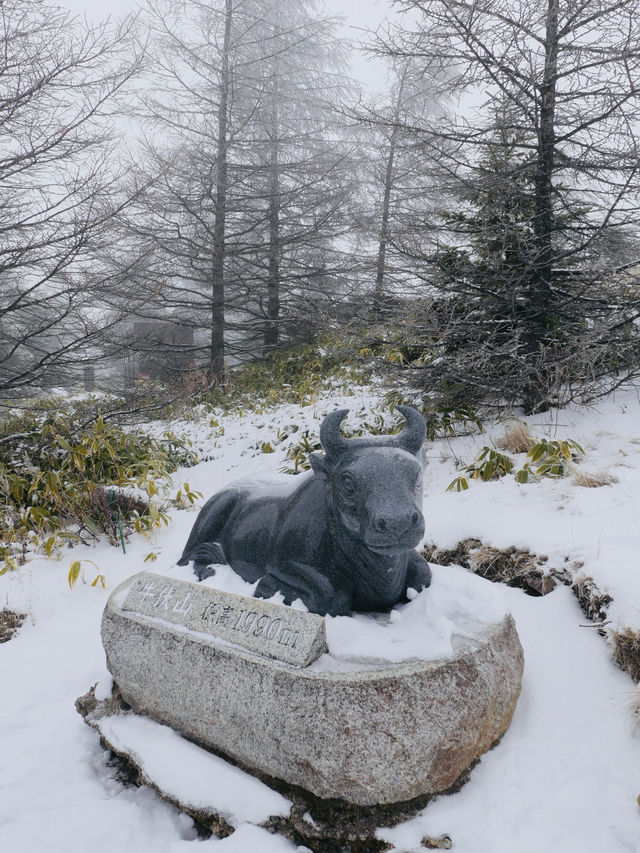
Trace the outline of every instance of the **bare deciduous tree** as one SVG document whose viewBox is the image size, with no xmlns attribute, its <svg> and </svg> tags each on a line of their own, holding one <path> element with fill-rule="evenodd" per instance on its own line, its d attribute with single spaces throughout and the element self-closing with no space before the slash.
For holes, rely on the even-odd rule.
<svg viewBox="0 0 640 853">
<path fill-rule="evenodd" d="M 339 255 L 334 244 L 347 227 L 342 212 L 352 192 L 354 177 L 348 174 L 349 161 L 334 122 L 333 106 L 342 89 L 338 73 L 341 51 L 334 41 L 332 21 L 312 16 L 310 2 L 227 0 L 223 3 L 190 1 L 179 6 L 169 1 L 151 5 L 148 20 L 153 33 L 152 91 L 144 96 L 143 116 L 156 130 L 155 139 L 147 134 L 142 168 L 156 177 L 132 226 L 155 245 L 156 261 L 143 282 L 153 296 L 147 308 L 148 316 L 171 317 L 194 328 L 193 362 L 205 367 L 211 384 L 223 380 L 225 358 L 244 358 L 277 347 L 296 300 L 328 283 Z"/>
<path fill-rule="evenodd" d="M 437 128 L 443 114 L 442 80 L 425 71 L 418 62 L 405 55 L 391 63 L 388 103 L 381 108 L 378 104 L 360 112 L 360 119 L 365 121 L 373 135 L 373 154 L 368 171 L 374 192 L 378 197 L 375 207 L 376 244 L 375 283 L 373 291 L 374 316 L 380 317 L 391 293 L 405 291 L 414 277 L 402 252 L 397 249 L 411 242 L 415 227 L 421 230 L 429 219 L 437 194 L 437 185 L 433 177 L 433 168 L 414 132 L 415 128 Z M 379 37 L 377 47 L 384 46 L 384 41 Z"/>
<path fill-rule="evenodd" d="M 113 213 L 123 205 L 108 107 L 123 85 L 135 72 L 140 58 L 129 52 L 128 34 L 131 18 L 115 29 L 106 24 L 95 29 L 70 18 L 69 14 L 38 0 L 6 0 L 0 8 L 0 234 L 0 395 L 15 395 L 65 367 L 78 364 L 79 352 L 98 342 L 105 330 L 105 320 L 97 317 L 106 280 L 95 261 L 95 253 L 108 239 Z"/>
</svg>

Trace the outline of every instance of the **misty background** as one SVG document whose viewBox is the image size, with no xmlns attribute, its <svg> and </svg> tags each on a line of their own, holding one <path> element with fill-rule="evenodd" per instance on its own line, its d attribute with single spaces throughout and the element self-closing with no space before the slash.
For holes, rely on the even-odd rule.
<svg viewBox="0 0 640 853">
<path fill-rule="evenodd" d="M 590 400 L 636 375 L 638 362 L 638 79 L 640 72 L 638 1 L 560 0 L 397 0 L 348 3 L 281 0 L 155 0 L 111 4 L 108 18 L 97 4 L 74 0 L 63 7 L 39 0 L 3 3 L 4 25 L 0 223 L 4 237 L 0 258 L 0 394 L 9 406 L 59 386 L 128 396 L 144 387 L 165 394 L 197 394 L 226 389 L 239 366 L 263 361 L 292 347 L 340 344 L 345 360 L 369 357 L 390 380 L 443 407 L 520 406 L 532 413 L 573 399 Z"/>
</svg>

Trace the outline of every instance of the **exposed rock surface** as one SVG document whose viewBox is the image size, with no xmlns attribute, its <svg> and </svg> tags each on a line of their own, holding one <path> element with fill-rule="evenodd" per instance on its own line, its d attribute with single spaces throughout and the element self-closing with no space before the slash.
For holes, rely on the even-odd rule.
<svg viewBox="0 0 640 853">
<path fill-rule="evenodd" d="M 447 790 L 482 753 L 489 749 L 507 730 L 519 695 L 524 658 L 512 617 L 487 627 L 480 639 L 459 649 L 455 656 L 433 661 L 351 666 L 346 670 L 299 669 L 150 616 L 121 610 L 131 579 L 113 592 L 104 613 L 102 631 L 108 666 L 125 700 L 134 710 L 166 724 L 190 738 L 222 752 L 250 769 L 301 787 L 322 798 L 338 798 L 360 805 L 395 803 Z"/>
</svg>

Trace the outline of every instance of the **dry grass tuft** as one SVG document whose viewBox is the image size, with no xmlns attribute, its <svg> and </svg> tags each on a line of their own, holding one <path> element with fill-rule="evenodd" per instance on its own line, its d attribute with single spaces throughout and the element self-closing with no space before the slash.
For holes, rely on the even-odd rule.
<svg viewBox="0 0 640 853">
<path fill-rule="evenodd" d="M 575 466 L 571 482 L 575 485 L 588 488 L 593 488 L 611 485 L 618 482 L 618 478 L 610 472 L 604 471 L 590 471 L 583 469 L 579 466 Z"/>
<path fill-rule="evenodd" d="M 496 440 L 496 445 L 499 449 L 511 452 L 515 454 L 526 453 L 535 445 L 537 440 L 532 434 L 527 425 L 519 421 L 516 421 L 506 426 L 504 435 Z"/>
<path fill-rule="evenodd" d="M 547 557 L 532 554 L 528 551 L 512 547 L 502 550 L 483 544 L 479 539 L 468 539 L 461 542 L 452 550 L 440 549 L 433 545 L 425 547 L 422 552 L 426 560 L 442 565 L 460 565 L 489 580 L 520 588 L 529 594 L 537 596 L 545 595 L 555 588 L 556 581 L 543 566 L 547 561 Z"/>
<path fill-rule="evenodd" d="M 610 636 L 614 649 L 614 658 L 617 664 L 632 677 L 635 682 L 640 681 L 640 634 L 628 628 L 620 633 L 610 630 Z"/>
<path fill-rule="evenodd" d="M 453 846 L 452 839 L 447 835 L 443 835 L 438 837 L 426 836 L 422 838 L 420 845 L 428 849 L 443 849 L 450 850 Z"/>
<path fill-rule="evenodd" d="M 578 600 L 583 611 L 593 622 L 602 622 L 606 620 L 608 608 L 613 599 L 609 595 L 598 588 L 592 577 L 579 577 L 572 582 L 571 587 Z"/>
<path fill-rule="evenodd" d="M 582 562 L 574 561 L 569 569 L 546 568 L 547 558 L 513 547 L 501 550 L 482 543 L 479 539 L 471 538 L 460 542 L 452 549 L 440 549 L 435 544 L 426 545 L 421 553 L 428 561 L 442 565 L 460 565 L 489 580 L 520 588 L 530 595 L 542 596 L 552 591 L 558 583 L 570 585 L 583 611 L 595 624 L 599 634 L 607 637 L 613 648 L 614 658 L 619 667 L 630 675 L 635 682 L 640 682 L 640 633 L 628 628 L 618 632 L 606 627 L 609 608 L 613 601 L 612 597 L 598 587 L 590 576 L 573 577 L 582 567 Z M 636 730 L 640 732 L 640 688 L 634 697 L 631 709 Z"/>
<path fill-rule="evenodd" d="M 9 609 L 4 609 L 0 611 L 0 643 L 8 642 L 18 630 L 26 619 L 26 615 Z"/>
<path fill-rule="evenodd" d="M 556 581 L 542 567 L 547 560 L 544 556 L 540 557 L 525 550 L 520 550 L 513 547 L 502 550 L 490 546 L 484 545 L 471 555 L 471 564 L 475 573 L 489 580 L 505 583 L 510 586 L 521 588 L 529 594 L 543 596 L 552 591 L 556 586 Z"/>
<path fill-rule="evenodd" d="M 434 544 L 426 544 L 423 549 L 422 553 L 426 560 L 443 566 L 452 565 L 459 565 L 470 569 L 469 556 L 472 551 L 482 546 L 481 540 L 471 538 L 462 541 L 457 544 L 454 549 L 443 549 L 439 548 Z"/>
</svg>

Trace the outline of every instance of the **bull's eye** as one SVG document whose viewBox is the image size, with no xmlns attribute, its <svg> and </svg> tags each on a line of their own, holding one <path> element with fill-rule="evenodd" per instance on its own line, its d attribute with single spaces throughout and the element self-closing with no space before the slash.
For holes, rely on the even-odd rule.
<svg viewBox="0 0 640 853">
<path fill-rule="evenodd" d="M 340 489 L 344 496 L 349 497 L 353 497 L 357 490 L 357 486 L 355 480 L 350 474 L 345 474 L 341 476 L 339 481 Z"/>
</svg>

